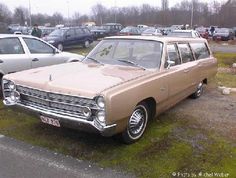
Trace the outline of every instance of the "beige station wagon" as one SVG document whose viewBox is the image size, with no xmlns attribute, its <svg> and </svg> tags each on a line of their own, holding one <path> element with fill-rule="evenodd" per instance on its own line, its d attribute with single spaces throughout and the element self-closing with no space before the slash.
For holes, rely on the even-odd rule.
<svg viewBox="0 0 236 178">
<path fill-rule="evenodd" d="M 9 106 L 16 105 L 32 111 L 38 114 L 42 122 L 59 127 L 68 127 L 88 131 L 96 131 L 100 133 L 104 136 L 111 136 L 116 134 L 120 134 L 126 143 L 132 143 L 140 139 L 146 128 L 148 121 L 174 105 L 178 102 L 187 97 L 198 98 L 202 93 L 204 84 L 207 84 L 209 78 L 215 75 L 217 70 L 217 62 L 210 50 L 207 41 L 203 39 L 142 36 L 135 36 L 129 37 L 124 36 L 120 37 L 108 37 L 101 41 L 87 56 L 82 62 L 63 64 L 24 71 L 7 75 L 3 79 L 4 104 Z"/>
</svg>

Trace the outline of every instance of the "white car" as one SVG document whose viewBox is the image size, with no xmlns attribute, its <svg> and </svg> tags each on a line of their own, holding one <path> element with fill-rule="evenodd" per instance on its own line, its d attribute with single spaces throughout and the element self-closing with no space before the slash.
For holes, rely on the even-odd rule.
<svg viewBox="0 0 236 178">
<path fill-rule="evenodd" d="M 0 35 L 0 81 L 3 75 L 24 70 L 33 68 L 46 66 L 63 63 L 81 61 L 84 57 L 84 56 L 72 53 L 62 52 L 46 42 L 41 39 L 28 35 L 1 34 Z"/>
<path fill-rule="evenodd" d="M 167 34 L 169 35 L 166 36 L 177 37 L 184 37 L 197 38 L 201 38 L 200 34 L 196 31 L 194 30 L 175 30 L 173 31 Z"/>
<path fill-rule="evenodd" d="M 143 31 L 141 35 L 144 36 L 162 36 L 162 32 L 158 29 L 154 28 L 150 28 L 146 29 L 145 31 Z"/>
</svg>

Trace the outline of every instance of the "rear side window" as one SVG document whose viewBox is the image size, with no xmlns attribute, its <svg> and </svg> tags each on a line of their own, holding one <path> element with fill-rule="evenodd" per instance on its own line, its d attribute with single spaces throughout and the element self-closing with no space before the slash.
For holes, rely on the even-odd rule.
<svg viewBox="0 0 236 178">
<path fill-rule="evenodd" d="M 177 49 L 175 44 L 168 44 L 167 47 L 167 60 L 175 62 L 175 65 L 181 64 L 181 62 Z M 166 64 L 166 68 L 168 66 L 167 62 Z"/>
<path fill-rule="evenodd" d="M 0 40 L 0 54 L 24 54 L 24 51 L 19 39 L 17 38 L 3 38 L 1 39 Z"/>
<path fill-rule="evenodd" d="M 45 43 L 43 43 L 43 42 L 36 39 L 30 38 L 24 38 L 24 40 L 27 45 L 29 49 L 30 53 L 34 54 L 47 53 L 53 53 L 53 48 L 48 45 Z"/>
<path fill-rule="evenodd" d="M 200 43 L 190 43 L 190 45 L 192 49 L 195 56 L 196 60 L 207 58 L 211 55 L 210 54 L 209 50 L 204 42 Z"/>
<path fill-rule="evenodd" d="M 180 54 L 182 58 L 182 63 L 186 63 L 191 61 L 195 61 L 194 60 L 192 53 L 188 44 L 178 44 L 178 49 L 179 47 Z"/>
</svg>

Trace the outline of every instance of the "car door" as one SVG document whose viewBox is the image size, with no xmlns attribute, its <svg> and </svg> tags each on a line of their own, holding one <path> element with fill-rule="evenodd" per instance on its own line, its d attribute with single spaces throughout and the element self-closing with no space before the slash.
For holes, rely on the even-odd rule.
<svg viewBox="0 0 236 178">
<path fill-rule="evenodd" d="M 185 68 L 181 62 L 181 57 L 177 47 L 177 44 L 173 43 L 174 44 L 167 44 L 166 51 L 166 58 L 165 69 L 167 73 L 167 75 L 165 75 L 165 78 L 168 85 L 168 95 L 170 99 L 170 100 L 174 100 L 177 101 L 183 98 L 183 96 L 185 96 L 184 92 L 186 89 L 188 85 L 187 75 L 189 75 L 185 72 Z M 170 61 L 175 62 L 171 65 L 168 65 L 168 61 Z"/>
<path fill-rule="evenodd" d="M 182 73 L 185 75 L 183 77 L 185 78 L 184 85 L 184 90 L 187 92 L 193 88 L 194 86 L 195 88 L 196 82 L 195 77 L 194 77 L 198 67 L 197 66 L 196 62 L 190 47 L 189 44 L 190 43 L 179 43 L 178 46 L 179 51 L 181 58 L 182 63 L 181 65 L 182 69 Z"/>
<path fill-rule="evenodd" d="M 76 39 L 75 30 L 76 29 L 73 28 L 69 29 L 66 33 L 65 31 L 64 38 L 64 46 L 72 46 L 76 44 Z"/>
<path fill-rule="evenodd" d="M 77 46 L 79 44 L 84 44 L 85 41 L 87 37 L 84 31 L 80 28 L 76 28 L 75 30 L 76 38 L 76 42 Z"/>
<path fill-rule="evenodd" d="M 0 73 L 5 74 L 11 73 L 28 69 L 30 69 L 31 65 L 31 62 L 26 50 L 24 48 L 19 38 L 17 37 L 8 37 L 6 38 L 0 38 Z"/>
<path fill-rule="evenodd" d="M 59 54 L 61 53 L 56 52 L 55 48 L 38 39 L 34 38 L 30 38 L 24 37 L 23 39 L 28 48 L 30 60 L 31 62 L 31 67 L 34 68 L 39 67 L 46 66 L 63 63 L 66 60 Z"/>
</svg>

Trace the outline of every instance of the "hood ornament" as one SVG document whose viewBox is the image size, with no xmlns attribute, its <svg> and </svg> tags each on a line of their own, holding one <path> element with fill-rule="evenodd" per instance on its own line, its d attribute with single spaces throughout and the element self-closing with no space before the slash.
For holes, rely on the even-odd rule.
<svg viewBox="0 0 236 178">
<path fill-rule="evenodd" d="M 52 75 L 50 73 L 49 77 L 49 81 L 52 81 Z"/>
</svg>

